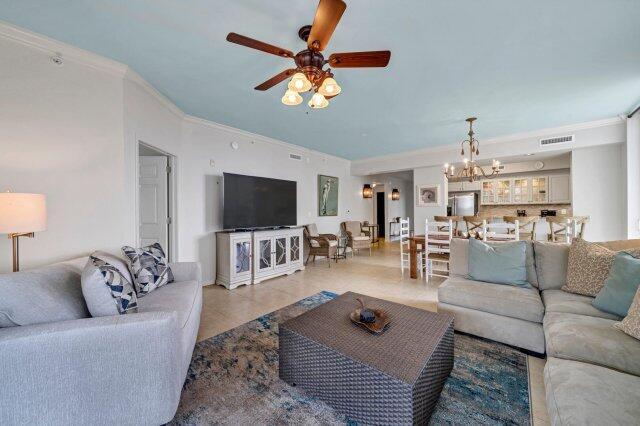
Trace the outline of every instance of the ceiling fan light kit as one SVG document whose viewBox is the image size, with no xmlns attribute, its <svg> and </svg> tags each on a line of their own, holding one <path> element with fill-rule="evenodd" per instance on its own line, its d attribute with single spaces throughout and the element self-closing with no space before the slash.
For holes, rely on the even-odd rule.
<svg viewBox="0 0 640 426">
<path fill-rule="evenodd" d="M 321 52 L 326 48 L 329 41 L 346 8 L 344 0 L 320 0 L 314 18 L 313 25 L 301 27 L 298 33 L 299 37 L 307 43 L 307 49 L 301 51 L 296 54 L 288 50 L 234 33 L 228 33 L 227 41 L 286 58 L 292 58 L 295 62 L 296 68 L 286 70 L 255 87 L 256 90 L 265 91 L 290 77 L 287 90 L 282 98 L 282 103 L 289 106 L 299 105 L 302 101 L 300 93 L 310 91 L 315 92 L 307 104 L 314 109 L 325 108 L 329 104 L 328 100 L 340 94 L 342 89 L 336 81 L 330 67 L 339 68 L 386 67 L 390 59 L 391 51 L 383 51 L 333 53 L 326 60 Z"/>
</svg>

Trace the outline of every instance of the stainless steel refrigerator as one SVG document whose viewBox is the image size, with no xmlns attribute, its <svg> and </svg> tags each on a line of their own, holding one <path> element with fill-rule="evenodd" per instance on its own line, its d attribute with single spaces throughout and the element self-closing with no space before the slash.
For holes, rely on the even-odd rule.
<svg viewBox="0 0 640 426">
<path fill-rule="evenodd" d="M 475 216 L 478 212 L 478 203 L 479 197 L 477 192 L 471 192 L 469 193 L 459 193 L 449 194 L 447 209 L 447 215 L 452 216 Z"/>
</svg>

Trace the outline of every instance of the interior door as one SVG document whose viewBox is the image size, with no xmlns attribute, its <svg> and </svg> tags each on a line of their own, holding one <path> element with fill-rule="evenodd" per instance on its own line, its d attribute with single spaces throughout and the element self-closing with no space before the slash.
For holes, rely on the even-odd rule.
<svg viewBox="0 0 640 426">
<path fill-rule="evenodd" d="M 140 204 L 139 215 L 139 235 L 140 245 L 144 246 L 158 242 L 160 243 L 168 256 L 169 247 L 168 242 L 168 182 L 167 157 L 161 156 L 141 156 L 139 159 L 139 200 Z"/>
</svg>

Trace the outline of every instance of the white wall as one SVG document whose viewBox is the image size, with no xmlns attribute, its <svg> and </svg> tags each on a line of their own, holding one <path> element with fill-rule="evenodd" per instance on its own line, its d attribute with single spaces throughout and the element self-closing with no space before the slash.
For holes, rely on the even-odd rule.
<svg viewBox="0 0 640 426">
<path fill-rule="evenodd" d="M 590 220 L 585 229 L 585 239 L 591 241 L 602 241 L 626 239 L 626 217 L 625 204 L 626 192 L 625 169 L 625 144 L 616 144 L 578 149 L 573 151 L 571 168 L 572 178 L 572 202 L 573 214 L 577 216 L 589 215 Z"/>
<path fill-rule="evenodd" d="M 627 188 L 627 238 L 631 239 L 636 238 L 640 238 L 640 112 L 637 112 L 632 118 L 627 120 L 626 168 Z"/>
<path fill-rule="evenodd" d="M 36 234 L 35 239 L 21 238 L 21 264 L 23 268 L 66 259 L 87 253 L 96 248 L 116 251 L 124 244 L 132 243 L 132 238 L 125 225 L 129 207 L 125 197 L 123 134 L 123 85 L 121 77 L 80 63 L 71 59 L 66 59 L 63 67 L 57 67 L 50 62 L 49 53 L 0 37 L 0 80 L 0 190 L 10 189 L 15 192 L 30 192 L 47 194 L 48 230 Z M 0 272 L 11 270 L 11 242 L 3 235 L 0 239 Z"/>
<path fill-rule="evenodd" d="M 1 74 L 0 103 L 0 189 L 10 188 L 14 191 L 44 193 L 48 198 L 48 230 L 37 234 L 35 240 L 23 239 L 21 247 L 23 269 L 88 254 L 97 249 L 118 253 L 122 244 L 135 244 L 137 237 L 136 187 L 138 140 L 177 157 L 178 198 L 177 202 L 178 260 L 202 262 L 204 281 L 213 282 L 215 270 L 215 232 L 221 229 L 221 206 L 219 198 L 219 185 L 223 171 L 294 180 L 298 181 L 298 224 L 316 222 L 321 232 L 337 232 L 341 220 L 371 220 L 371 200 L 362 199 L 363 177 L 351 177 L 349 161 L 186 116 L 125 66 L 109 64 L 102 68 L 103 59 L 56 42 L 37 39 L 52 50 L 45 50 L 0 37 Z M 339 217 L 317 217 L 317 174 L 340 177 Z M 9 240 L 0 240 L 0 272 L 9 272 L 11 263 Z M 63 68 L 50 63 L 51 51 L 68 51 Z M 289 152 L 303 155 L 303 162 L 288 159 Z M 231 149 L 230 141 L 237 141 L 241 147 L 236 151 Z"/>
<path fill-rule="evenodd" d="M 441 165 L 440 166 L 424 167 L 414 169 L 413 189 L 414 193 L 414 230 L 415 234 L 425 234 L 425 219 L 432 219 L 434 215 L 446 215 L 446 208 L 448 188 L 448 184 L 447 180 L 444 176 Z M 431 207 L 417 207 L 417 186 L 422 185 L 431 185 L 436 184 L 440 185 L 439 205 Z"/>
<path fill-rule="evenodd" d="M 212 279 L 215 268 L 215 232 L 222 228 L 222 213 L 221 196 L 222 172 L 239 173 L 298 181 L 298 224 L 316 223 L 321 233 L 338 233 L 340 222 L 347 220 L 372 220 L 371 200 L 362 198 L 363 178 L 350 176 L 350 162 L 341 159 L 273 143 L 224 128 L 187 121 L 183 129 L 183 148 L 179 161 L 181 173 L 181 201 L 179 213 L 180 231 L 179 256 L 185 260 L 198 260 L 202 262 L 204 276 Z M 339 215 L 335 217 L 319 217 L 317 199 L 317 174 L 339 177 Z M 303 161 L 289 160 L 289 153 L 302 154 Z M 234 141 L 239 143 L 239 150 L 233 150 L 229 144 Z M 210 160 L 215 161 L 215 167 L 210 166 Z"/>
</svg>

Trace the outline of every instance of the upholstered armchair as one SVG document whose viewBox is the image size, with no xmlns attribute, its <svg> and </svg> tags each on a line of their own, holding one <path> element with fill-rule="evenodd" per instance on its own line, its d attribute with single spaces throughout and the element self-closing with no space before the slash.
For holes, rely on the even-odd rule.
<svg viewBox="0 0 640 426">
<path fill-rule="evenodd" d="M 369 249 L 370 254 L 371 256 L 371 248 L 372 242 L 370 232 L 363 230 L 360 222 L 356 221 L 348 221 L 340 223 L 343 233 L 347 235 L 347 247 L 350 247 L 352 251 L 352 256 L 360 249 Z"/>
<path fill-rule="evenodd" d="M 319 234 L 315 223 L 304 226 L 304 235 L 309 245 L 309 252 L 305 264 L 308 262 L 310 256 L 313 256 L 313 262 L 316 256 L 322 256 L 326 257 L 330 267 L 331 258 L 337 258 L 335 256 L 338 244 L 338 236 L 331 234 Z"/>
</svg>

